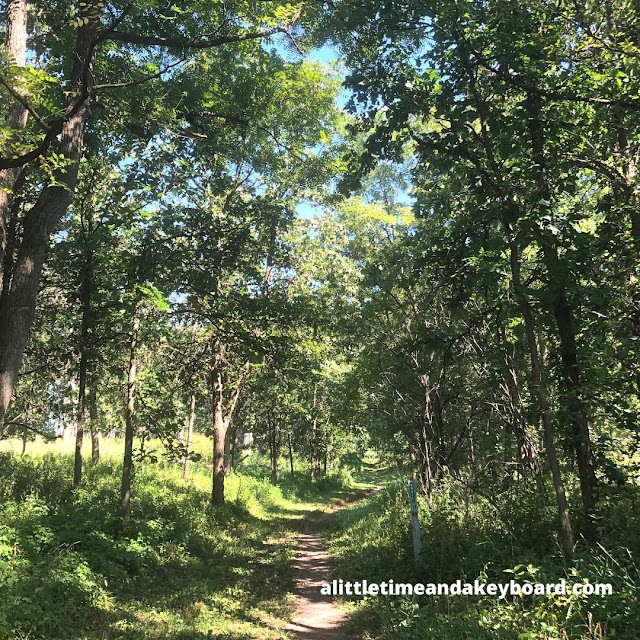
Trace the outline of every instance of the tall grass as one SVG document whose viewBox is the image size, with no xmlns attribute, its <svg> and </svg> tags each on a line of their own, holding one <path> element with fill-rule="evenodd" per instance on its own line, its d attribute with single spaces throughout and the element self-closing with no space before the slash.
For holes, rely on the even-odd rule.
<svg viewBox="0 0 640 640">
<path fill-rule="evenodd" d="M 211 471 L 205 463 L 193 464 L 189 482 L 183 483 L 181 465 L 164 461 L 136 470 L 133 487 L 133 517 L 126 525 L 119 518 L 120 442 L 104 440 L 100 465 L 86 464 L 81 488 L 72 488 L 72 459 L 68 442 L 32 443 L 26 456 L 0 452 L 0 638 L 27 638 L 34 640 L 185 638 L 285 638 L 281 629 L 290 609 L 287 594 L 291 589 L 291 569 L 294 537 L 288 522 L 312 506 L 294 502 L 266 480 L 236 473 L 227 480 L 227 506 L 213 509 L 209 506 Z"/>
<path fill-rule="evenodd" d="M 614 596 L 535 596 L 502 600 L 491 597 L 390 597 L 366 598 L 353 603 L 353 637 L 361 634 L 381 640 L 485 640 L 589 640 L 609 638 L 637 640 L 640 627 L 640 577 L 638 557 L 638 520 L 632 505 L 636 493 L 629 487 L 604 501 L 610 519 L 625 527 L 621 530 L 602 528 L 602 544 L 589 550 L 584 543 L 578 543 L 578 561 L 570 568 L 564 563 L 557 539 L 553 505 L 547 505 L 538 492 L 495 495 L 490 501 L 453 484 L 444 488 L 429 507 L 423 500 L 420 505 L 422 544 L 421 561 L 416 565 L 413 560 L 408 501 L 404 484 L 396 483 L 339 514 L 330 540 L 336 564 L 336 574 L 345 580 L 412 582 L 492 581 L 507 582 L 514 577 L 521 581 L 556 583 L 562 577 L 569 583 L 588 581 L 613 584 Z M 622 514 L 627 514 L 625 523 L 621 522 Z"/>
</svg>

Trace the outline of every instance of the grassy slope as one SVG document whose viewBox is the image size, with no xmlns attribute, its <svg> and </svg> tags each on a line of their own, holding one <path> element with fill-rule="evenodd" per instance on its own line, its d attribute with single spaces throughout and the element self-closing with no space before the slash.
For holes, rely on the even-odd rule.
<svg viewBox="0 0 640 640">
<path fill-rule="evenodd" d="M 345 580 L 448 582 L 480 579 L 507 583 L 516 574 L 521 581 L 555 582 L 562 576 L 570 582 L 587 580 L 613 583 L 614 595 L 608 598 L 535 596 L 523 600 L 516 598 L 507 602 L 488 597 L 442 597 L 438 598 L 376 597 L 344 602 L 351 612 L 351 637 L 387 640 L 523 640 L 612 639 L 637 640 L 640 627 L 640 575 L 637 558 L 640 553 L 640 528 L 635 504 L 637 489 L 629 487 L 604 498 L 603 521 L 611 524 L 602 530 L 602 546 L 596 555 L 578 544 L 579 557 L 574 568 L 564 566 L 556 539 L 553 506 L 542 505 L 539 492 L 516 499 L 507 494 L 494 498 L 495 505 L 451 487 L 437 498 L 431 508 L 421 503 L 421 520 L 423 551 L 421 565 L 416 568 L 412 556 L 407 498 L 404 483 L 388 481 L 384 490 L 338 513 L 329 539 L 337 575 Z"/>
<path fill-rule="evenodd" d="M 248 475 L 232 475 L 227 484 L 228 505 L 223 509 L 209 509 L 210 471 L 204 463 L 193 465 L 189 484 L 183 484 L 180 465 L 152 464 L 135 477 L 132 521 L 124 527 L 119 517 L 120 443 L 103 441 L 104 459 L 97 468 L 87 464 L 83 486 L 78 490 L 71 489 L 72 457 L 64 452 L 72 443 L 29 444 L 25 457 L 0 452 L 0 638 L 89 640 L 170 638 L 188 640 L 210 638 L 272 640 L 287 637 L 280 629 L 289 615 L 295 519 L 318 507 L 308 496 L 305 502 L 283 496 L 282 490 Z M 2 443 L 5 448 L 20 444 Z"/>
</svg>

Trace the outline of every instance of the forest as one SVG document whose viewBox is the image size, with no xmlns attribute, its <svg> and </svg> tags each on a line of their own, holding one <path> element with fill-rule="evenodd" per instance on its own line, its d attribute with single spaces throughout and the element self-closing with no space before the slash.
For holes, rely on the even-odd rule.
<svg viewBox="0 0 640 640">
<path fill-rule="evenodd" d="M 640 5 L 636 0 L 84 0 L 0 0 L 0 640 L 331 640 L 639 640 L 640 632 Z M 416 595 L 322 598 L 308 578 L 432 583 L 461 581 L 610 584 L 613 594 L 541 594 L 515 597 Z M 408 482 L 416 487 L 422 550 L 414 555 Z"/>
</svg>

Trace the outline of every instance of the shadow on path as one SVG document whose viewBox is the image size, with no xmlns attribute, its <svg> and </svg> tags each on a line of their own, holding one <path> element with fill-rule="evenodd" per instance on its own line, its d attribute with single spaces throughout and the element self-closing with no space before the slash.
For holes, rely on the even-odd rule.
<svg viewBox="0 0 640 640">
<path fill-rule="evenodd" d="M 343 626 L 346 620 L 346 615 L 330 597 L 321 594 L 321 584 L 338 578 L 331 575 L 329 558 L 321 532 L 334 512 L 349 503 L 359 500 L 372 493 L 372 490 L 358 490 L 339 502 L 333 505 L 326 512 L 316 511 L 302 522 L 302 529 L 298 537 L 298 553 L 295 566 L 295 589 L 294 616 L 286 628 L 296 640 L 347 640 L 347 636 L 343 630 Z"/>
</svg>

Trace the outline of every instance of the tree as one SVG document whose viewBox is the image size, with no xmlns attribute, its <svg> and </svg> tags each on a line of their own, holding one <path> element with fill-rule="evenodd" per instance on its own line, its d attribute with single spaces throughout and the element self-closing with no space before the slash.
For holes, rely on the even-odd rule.
<svg viewBox="0 0 640 640">
<path fill-rule="evenodd" d="M 39 51 L 51 72 L 31 74 L 38 80 L 23 87 L 17 81 L 28 77 L 30 65 L 21 76 L 17 71 L 22 65 L 28 34 L 24 25 L 27 2 L 10 2 L 5 13 L 8 53 L 16 59 L 11 73 L 18 77 L 2 82 L 2 92 L 13 104 L 7 119 L 8 129 L 16 132 L 26 119 L 25 110 L 31 116 L 24 139 L 6 149 L 0 163 L 5 187 L 0 208 L 2 233 L 0 319 L 0 426 L 4 418 L 16 385 L 23 354 L 34 316 L 41 274 L 52 235 L 67 211 L 78 181 L 79 162 L 84 150 L 87 127 L 99 116 L 99 96 L 106 92 L 118 91 L 124 105 L 139 86 L 153 87 L 174 86 L 175 78 L 171 70 L 193 58 L 196 53 L 234 43 L 250 43 L 280 33 L 289 34 L 301 11 L 290 6 L 238 7 L 238 14 L 231 14 L 226 6 L 200 12 L 197 2 L 188 7 L 174 8 L 171 21 L 154 3 L 117 7 L 94 0 L 82 4 L 78 11 L 42 12 L 49 28 Z M 47 178 L 34 187 L 32 205 L 26 212 L 16 196 L 9 202 L 8 191 L 15 186 L 17 168 L 24 177 L 39 172 L 39 158 L 45 158 L 41 168 Z M 188 125 L 190 114 L 173 111 L 173 123 Z M 168 105 L 157 114 L 157 125 L 172 112 Z M 215 37 L 201 37 L 202 33 L 216 33 Z M 46 89 L 38 97 L 38 83 Z M 129 127 L 146 137 L 147 131 Z M 75 32 L 75 44 L 69 44 Z"/>
<path fill-rule="evenodd" d="M 591 132 L 600 110 L 619 109 L 633 122 L 636 110 L 624 83 L 595 84 L 593 77 L 610 78 L 609 54 L 630 37 L 625 28 L 598 41 L 607 53 L 601 66 L 583 53 L 598 38 L 586 24 L 605 15 L 598 9 L 581 11 L 575 4 L 536 2 L 518 6 L 500 0 L 486 5 L 439 3 L 426 6 L 408 1 L 399 5 L 365 4 L 356 14 L 348 1 L 337 5 L 336 39 L 343 48 L 352 71 L 347 83 L 353 92 L 352 106 L 365 136 L 359 164 L 367 170 L 382 158 L 418 157 L 413 170 L 418 214 L 427 221 L 442 210 L 463 234 L 458 258 L 490 266 L 497 251 L 507 251 L 511 288 L 525 332 L 533 396 L 543 423 L 545 447 L 557 494 L 565 551 L 569 557 L 572 539 L 554 442 L 554 420 L 558 420 L 562 437 L 566 425 L 571 431 L 580 484 L 585 534 L 592 542 L 597 535 L 594 518 L 598 502 L 598 484 L 592 447 L 593 429 L 598 427 L 590 413 L 588 396 L 598 365 L 587 355 L 585 327 L 599 307 L 594 284 L 600 276 L 615 292 L 610 269 L 593 278 L 595 264 L 587 257 L 599 254 L 601 246 L 582 230 L 598 224 L 596 212 L 601 195 L 595 183 L 603 176 L 618 181 L 607 157 L 612 146 L 627 147 L 602 127 L 599 150 L 590 154 L 593 143 Z M 554 369 L 546 374 L 539 349 L 541 341 L 554 351 Z M 551 397 L 557 398 L 557 406 L 550 408 Z M 488 253 L 487 240 L 496 244 Z M 348 31 L 357 37 L 341 37 Z"/>
</svg>

